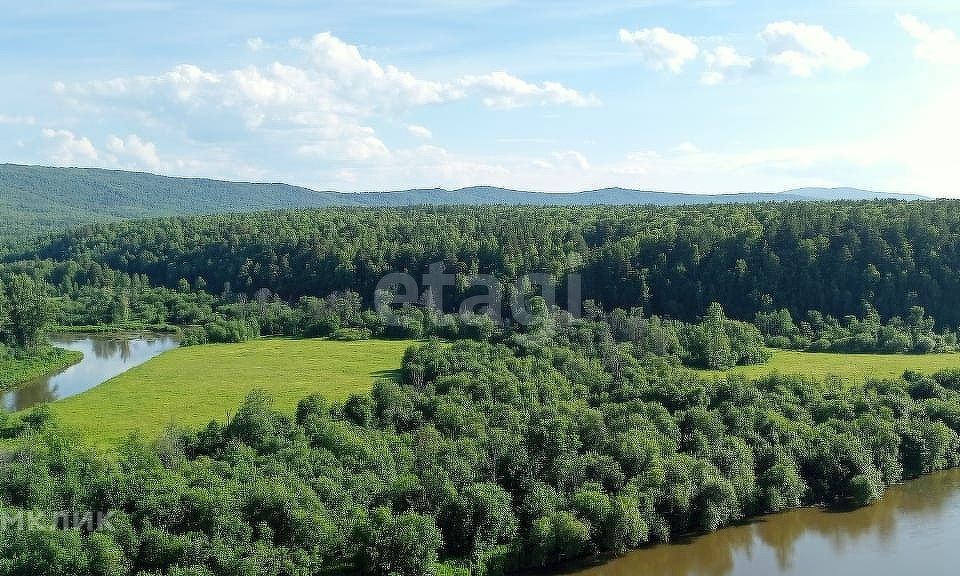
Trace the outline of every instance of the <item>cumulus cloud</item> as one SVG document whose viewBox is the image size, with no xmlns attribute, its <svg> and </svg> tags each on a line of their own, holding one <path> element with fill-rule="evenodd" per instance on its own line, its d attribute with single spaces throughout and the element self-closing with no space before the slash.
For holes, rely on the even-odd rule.
<svg viewBox="0 0 960 576">
<path fill-rule="evenodd" d="M 496 108 L 513 108 L 522 106 L 554 104 L 580 107 L 598 105 L 598 99 L 592 95 L 584 95 L 559 83 L 546 81 L 540 84 L 534 84 L 502 71 L 482 75 L 462 77 L 456 84 L 467 93 L 475 93 L 481 95 L 486 106 Z"/>
<path fill-rule="evenodd" d="M 943 28 L 937 29 L 909 14 L 898 15 L 898 20 L 901 26 L 917 43 L 914 49 L 914 55 L 918 59 L 938 64 L 956 65 L 960 63 L 960 39 L 952 30 Z"/>
<path fill-rule="evenodd" d="M 642 59 L 650 66 L 658 70 L 668 70 L 673 73 L 680 73 L 686 64 L 696 58 L 699 52 L 697 44 L 688 37 L 671 32 L 661 27 L 656 27 L 631 31 L 624 29 L 619 30 L 619 37 L 621 42 L 632 45 L 638 49 Z"/>
<path fill-rule="evenodd" d="M 416 137 L 429 140 L 433 137 L 432 131 L 425 127 L 417 125 L 408 125 L 407 128 L 408 133 Z"/>
<path fill-rule="evenodd" d="M 214 147 L 204 149 L 202 154 L 194 156 L 184 154 L 179 157 L 162 157 L 155 144 L 133 133 L 123 137 L 112 135 L 98 145 L 89 138 L 64 129 L 45 128 L 40 132 L 48 143 L 46 161 L 58 166 L 97 167 L 156 172 L 186 176 L 198 176 L 218 178 L 257 180 L 266 175 L 263 170 L 233 160 L 224 150 Z"/>
<path fill-rule="evenodd" d="M 420 79 L 409 72 L 403 71 L 391 65 L 384 66 L 372 59 L 364 58 L 358 47 L 347 43 L 329 33 L 320 33 L 307 40 L 294 40 L 291 44 L 307 53 L 312 60 L 314 73 L 322 87 L 329 91 L 385 107 L 397 107 L 438 103 L 460 98 L 462 94 L 449 84 Z"/>
<path fill-rule="evenodd" d="M 269 65 L 251 65 L 226 71 L 208 70 L 192 64 L 183 64 L 161 73 L 68 84 L 56 83 L 53 91 L 78 107 L 106 113 L 119 109 L 157 126 L 182 130 L 193 140 L 204 141 L 211 137 L 228 143 L 246 130 L 286 137 L 295 153 L 307 157 L 361 162 L 382 159 L 391 153 L 373 127 L 378 119 L 391 119 L 410 108 L 474 99 L 493 109 L 543 105 L 586 106 L 598 103 L 596 98 L 552 81 L 533 83 L 502 71 L 476 75 L 466 75 L 440 81 L 421 78 L 408 71 L 367 58 L 360 49 L 326 32 L 309 38 L 290 41 L 293 56 L 300 60 L 295 64 L 276 62 Z M 426 139 L 429 134 L 422 129 L 412 133 Z M 263 44 L 252 42 L 251 49 Z"/>
<path fill-rule="evenodd" d="M 869 55 L 854 48 L 843 38 L 832 34 L 822 26 L 786 21 L 769 23 L 758 36 L 765 46 L 765 54 L 760 57 L 746 56 L 730 46 L 724 45 L 702 51 L 704 66 L 700 79 L 704 84 L 715 85 L 740 79 L 748 75 L 770 73 L 780 70 L 799 77 L 809 77 L 822 70 L 829 70 L 843 72 L 863 67 L 869 63 Z"/>
<path fill-rule="evenodd" d="M 848 71 L 865 66 L 869 61 L 868 55 L 854 48 L 842 37 L 833 35 L 822 26 L 786 21 L 769 23 L 757 36 L 765 47 L 765 55 L 758 57 L 743 55 L 733 46 L 721 45 L 711 48 L 702 48 L 695 39 L 672 32 L 662 27 L 646 28 L 634 31 L 623 29 L 619 31 L 620 40 L 637 48 L 644 62 L 652 68 L 680 74 L 691 61 L 701 57 L 704 65 L 700 80 L 705 84 L 715 85 L 756 73 L 767 73 L 780 69 L 797 76 L 810 76 L 821 70 Z M 707 44 L 711 40 L 700 40 Z"/>
<path fill-rule="evenodd" d="M 809 76 L 821 69 L 848 71 L 865 66 L 869 61 L 867 54 L 853 48 L 844 38 L 833 35 L 821 26 L 785 21 L 768 24 L 760 36 L 767 48 L 766 60 L 773 65 L 780 66 L 797 76 Z"/>
<path fill-rule="evenodd" d="M 88 138 L 79 136 L 68 130 L 44 128 L 42 134 L 51 144 L 49 155 L 50 160 L 58 166 L 80 166 L 95 162 L 99 159 L 100 155 L 96 148 Z"/>
<path fill-rule="evenodd" d="M 570 150 L 566 151 L 554 152 L 551 157 L 555 160 L 554 165 L 562 165 L 571 166 L 583 170 L 587 170 L 591 167 L 590 163 L 582 153 L 574 150 Z"/>
<path fill-rule="evenodd" d="M 426 105 L 453 101 L 476 96 L 480 97 L 486 105 L 493 107 L 509 107 L 548 104 L 582 106 L 596 103 L 595 97 L 582 94 L 557 82 L 531 83 L 501 71 L 478 75 L 468 75 L 448 81 L 426 80 L 390 65 L 382 65 L 375 60 L 364 57 L 357 46 L 351 45 L 328 33 L 316 34 L 310 41 L 295 40 L 292 44 L 310 54 L 315 69 L 322 78 L 324 88 L 359 101 L 366 101 L 386 109 Z"/>
<path fill-rule="evenodd" d="M 702 82 L 709 85 L 716 85 L 731 79 L 741 77 L 754 67 L 754 59 L 740 54 L 734 48 L 727 46 L 720 46 L 714 49 L 703 51 L 706 68 L 701 76 Z"/>
<path fill-rule="evenodd" d="M 144 140 L 135 134 L 131 134 L 124 138 L 116 136 L 110 136 L 107 142 L 106 149 L 118 160 L 139 169 L 146 169 L 156 171 L 164 170 L 164 163 L 160 158 L 155 144 Z"/>
<path fill-rule="evenodd" d="M 371 127 L 357 126 L 347 123 L 339 123 L 314 130 L 308 137 L 308 143 L 300 145 L 297 149 L 298 155 L 323 159 L 355 162 L 382 161 L 390 158 L 391 152 Z"/>
</svg>

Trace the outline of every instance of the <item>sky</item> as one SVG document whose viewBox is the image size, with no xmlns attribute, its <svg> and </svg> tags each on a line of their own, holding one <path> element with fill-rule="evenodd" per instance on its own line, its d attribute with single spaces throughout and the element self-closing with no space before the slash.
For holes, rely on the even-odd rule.
<svg viewBox="0 0 960 576">
<path fill-rule="evenodd" d="M 0 29 L 0 162 L 127 169 L 170 175 L 289 183 L 324 190 L 357 191 L 481 185 L 560 192 L 610 187 L 705 193 L 778 191 L 805 186 L 841 186 L 960 198 L 956 177 L 960 134 L 960 3 L 955 0 L 764 0 L 550 0 L 261 1 L 243 0 L 34 0 L 5 3 Z"/>
</svg>

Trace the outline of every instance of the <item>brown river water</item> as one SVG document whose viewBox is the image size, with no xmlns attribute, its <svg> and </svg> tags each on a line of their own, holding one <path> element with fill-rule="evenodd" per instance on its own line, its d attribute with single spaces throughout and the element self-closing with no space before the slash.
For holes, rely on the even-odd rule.
<svg viewBox="0 0 960 576">
<path fill-rule="evenodd" d="M 871 506 L 850 511 L 834 511 L 816 508 L 799 509 L 779 514 L 760 517 L 741 525 L 721 529 L 713 533 L 686 538 L 667 545 L 652 546 L 602 564 L 564 572 L 576 576 L 776 576 L 787 575 L 822 576 L 845 575 L 894 576 L 960 574 L 960 469 L 936 473 L 889 488 L 881 501 Z"/>
</svg>

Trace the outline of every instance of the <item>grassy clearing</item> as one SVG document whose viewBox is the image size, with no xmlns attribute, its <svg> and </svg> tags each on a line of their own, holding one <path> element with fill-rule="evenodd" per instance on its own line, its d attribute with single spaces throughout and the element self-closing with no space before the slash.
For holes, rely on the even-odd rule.
<svg viewBox="0 0 960 576">
<path fill-rule="evenodd" d="M 739 367 L 726 372 L 710 371 L 699 371 L 704 374 L 716 377 L 721 377 L 728 374 L 742 374 L 749 378 L 757 378 L 773 373 L 802 375 L 821 380 L 830 376 L 838 377 L 847 384 L 859 384 L 870 378 L 898 378 L 907 370 L 913 370 L 925 373 L 933 373 L 945 369 L 960 369 L 960 354 L 896 355 L 815 353 L 779 350 L 774 350 L 772 359 L 766 364 L 762 365 Z"/>
<path fill-rule="evenodd" d="M 37 378 L 58 372 L 78 362 L 83 358 L 83 353 L 65 350 L 60 348 L 49 347 L 43 349 L 39 354 L 24 358 L 9 357 L 0 359 L 0 390 L 13 388 Z"/>
<path fill-rule="evenodd" d="M 314 392 L 321 392 L 331 399 L 342 399 L 357 391 L 367 390 L 378 377 L 390 376 L 399 368 L 403 353 L 412 342 L 374 340 L 351 342 L 321 340 L 267 339 L 238 344 L 208 345 L 175 349 L 84 393 L 53 404 L 52 408 L 62 424 L 80 431 L 83 436 L 102 447 L 114 444 L 136 430 L 154 436 L 171 423 L 186 426 L 202 425 L 213 419 L 222 421 L 236 409 L 250 390 L 260 387 L 272 395 L 278 408 L 292 410 L 300 399 Z"/>
</svg>

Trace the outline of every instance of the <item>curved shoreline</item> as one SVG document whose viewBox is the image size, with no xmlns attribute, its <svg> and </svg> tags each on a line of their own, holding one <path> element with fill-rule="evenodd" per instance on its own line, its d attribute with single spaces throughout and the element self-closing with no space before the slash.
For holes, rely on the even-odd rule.
<svg viewBox="0 0 960 576">
<path fill-rule="evenodd" d="M 25 359 L 9 359 L 0 361 L 0 391 L 5 391 L 17 388 L 35 379 L 58 373 L 80 362 L 83 358 L 84 353 L 55 347 L 51 347 L 38 356 Z"/>
<path fill-rule="evenodd" d="M 806 573 L 790 569 L 772 572 L 756 560 L 762 556 L 761 548 L 781 554 L 785 559 L 797 556 L 797 547 L 810 546 L 810 537 L 843 539 L 849 544 L 838 548 L 822 548 L 836 560 L 855 562 L 874 553 L 860 538 L 884 532 L 889 542 L 897 542 L 896 522 L 914 522 L 918 515 L 936 522 L 948 501 L 960 499 L 960 467 L 951 467 L 903 480 L 889 486 L 883 497 L 867 506 L 850 508 L 814 504 L 790 508 L 777 512 L 751 516 L 709 532 L 695 532 L 679 535 L 675 541 L 649 543 L 621 554 L 604 554 L 576 560 L 537 572 L 542 576 L 602 576 L 606 574 L 662 573 L 664 567 L 672 567 L 676 574 L 689 575 L 710 573 L 709 567 L 720 561 L 727 570 L 722 573 L 729 576 L 762 574 L 766 575 Z M 911 530 L 899 532 L 899 540 L 927 538 Z M 881 574 L 901 573 L 878 571 L 875 565 L 870 572 Z M 953 514 L 951 522 L 956 526 L 957 515 Z M 736 564 L 732 561 L 739 552 L 740 558 Z M 835 573 L 852 573 L 841 569 Z M 911 545 L 904 543 L 900 549 Z"/>
</svg>

